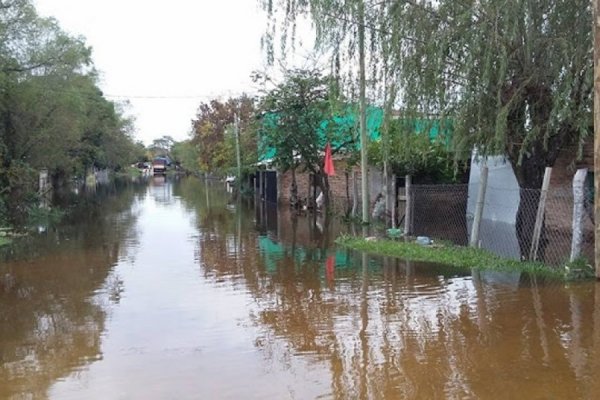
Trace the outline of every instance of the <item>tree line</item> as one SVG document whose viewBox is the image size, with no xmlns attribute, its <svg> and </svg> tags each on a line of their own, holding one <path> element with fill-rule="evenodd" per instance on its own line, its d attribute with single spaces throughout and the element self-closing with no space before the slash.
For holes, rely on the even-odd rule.
<svg viewBox="0 0 600 400">
<path fill-rule="evenodd" d="M 36 203 L 36 186 L 39 169 L 47 169 L 54 186 L 59 186 L 74 177 L 84 177 L 92 168 L 118 170 L 144 155 L 144 145 L 133 141 L 133 121 L 124 115 L 123 106 L 107 99 L 98 86 L 98 74 L 91 60 L 91 50 L 82 37 L 73 36 L 62 30 L 55 19 L 39 17 L 31 0 L 0 0 L 0 221 L 7 223 L 21 223 Z"/>
</svg>

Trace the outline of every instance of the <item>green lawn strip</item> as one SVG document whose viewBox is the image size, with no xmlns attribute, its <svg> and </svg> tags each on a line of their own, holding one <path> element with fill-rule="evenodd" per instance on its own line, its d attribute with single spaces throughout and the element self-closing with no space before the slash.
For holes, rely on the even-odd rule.
<svg viewBox="0 0 600 400">
<path fill-rule="evenodd" d="M 6 237 L 0 236 L 0 247 L 7 245 L 11 243 L 11 241 L 10 239 Z"/>
<path fill-rule="evenodd" d="M 475 268 L 485 270 L 514 271 L 524 272 L 556 278 L 565 279 L 563 269 L 554 269 L 538 262 L 523 262 L 502 258 L 485 250 L 459 246 L 447 245 L 424 246 L 416 243 L 383 239 L 368 241 L 362 238 L 344 236 L 337 239 L 336 243 L 353 249 L 376 254 L 390 256 L 418 261 L 429 262 L 444 264 L 463 269 Z"/>
</svg>

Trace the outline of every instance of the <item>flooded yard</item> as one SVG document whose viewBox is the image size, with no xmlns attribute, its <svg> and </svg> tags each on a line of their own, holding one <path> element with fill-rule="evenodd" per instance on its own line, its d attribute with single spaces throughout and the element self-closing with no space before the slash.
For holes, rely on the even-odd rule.
<svg viewBox="0 0 600 400">
<path fill-rule="evenodd" d="M 434 398 L 487 399 L 598 398 L 600 391 L 600 289 L 594 282 L 565 284 L 517 274 L 490 272 L 459 273 L 448 267 L 366 255 L 334 246 L 335 236 L 350 229 L 335 220 L 328 226 L 321 218 L 293 217 L 285 210 L 233 200 L 220 182 L 208 185 L 195 179 L 168 180 L 161 176 L 145 184 L 131 184 L 82 199 L 66 223 L 19 242 L 0 260 L 0 399 L 430 399 Z"/>
</svg>

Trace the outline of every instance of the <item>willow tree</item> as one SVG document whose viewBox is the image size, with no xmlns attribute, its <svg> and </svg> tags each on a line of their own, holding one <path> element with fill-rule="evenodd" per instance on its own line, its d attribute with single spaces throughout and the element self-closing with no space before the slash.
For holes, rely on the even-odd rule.
<svg viewBox="0 0 600 400">
<path fill-rule="evenodd" d="M 355 100 L 358 96 L 359 110 L 359 138 L 361 145 L 361 164 L 362 218 L 365 223 L 369 223 L 369 200 L 367 162 L 367 154 L 368 140 L 366 123 L 367 93 L 367 67 L 372 65 L 371 78 L 378 75 L 377 67 L 380 63 L 378 47 L 382 41 L 380 36 L 381 30 L 377 28 L 380 18 L 381 2 L 370 2 L 363 0 L 260 0 L 269 16 L 269 26 L 265 42 L 268 60 L 272 62 L 275 56 L 274 45 L 278 38 L 277 22 L 279 20 L 281 52 L 285 58 L 287 47 L 295 43 L 297 23 L 305 17 L 309 17 L 315 30 L 317 50 L 324 51 L 331 55 L 332 75 L 338 79 L 339 87 L 345 90 L 346 97 Z"/>
<path fill-rule="evenodd" d="M 505 155 L 510 161 L 521 190 L 521 200 L 517 216 L 517 229 L 522 256 L 528 254 L 539 192 L 541 186 L 545 167 L 553 166 L 562 149 L 577 144 L 579 151 L 569 155 L 574 159 L 581 156 L 581 146 L 591 133 L 592 119 L 593 64 L 592 53 L 592 9 L 589 0 L 516 0 L 509 2 L 498 0 L 441 0 L 434 2 L 401 1 L 390 2 L 387 11 L 389 30 L 401 39 L 392 50 L 403 63 L 398 66 L 407 107 L 417 111 L 447 115 L 454 120 L 454 140 L 457 151 L 469 151 L 475 146 L 481 155 Z"/>
</svg>

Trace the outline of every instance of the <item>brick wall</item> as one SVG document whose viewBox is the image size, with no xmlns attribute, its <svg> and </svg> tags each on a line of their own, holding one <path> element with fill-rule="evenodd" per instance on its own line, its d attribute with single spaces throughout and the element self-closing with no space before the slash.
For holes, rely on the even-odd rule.
<svg viewBox="0 0 600 400">
<path fill-rule="evenodd" d="M 357 207 L 360 212 L 361 182 L 360 166 L 358 165 L 348 168 L 346 161 L 342 159 L 334 159 L 336 175 L 329 177 L 329 181 L 332 204 L 335 210 L 342 212 L 351 205 L 353 193 L 353 173 L 355 171 L 359 205 L 358 203 Z M 298 189 L 298 196 L 302 199 L 311 199 L 313 195 L 312 187 L 310 185 L 310 173 L 299 168 L 296 172 L 296 182 Z M 279 200 L 281 204 L 289 204 L 292 180 L 292 172 L 279 173 Z M 382 173 L 373 167 L 369 167 L 370 201 L 372 205 L 377 195 L 381 191 Z M 350 200 L 350 205 L 348 203 L 348 196 Z"/>
</svg>

